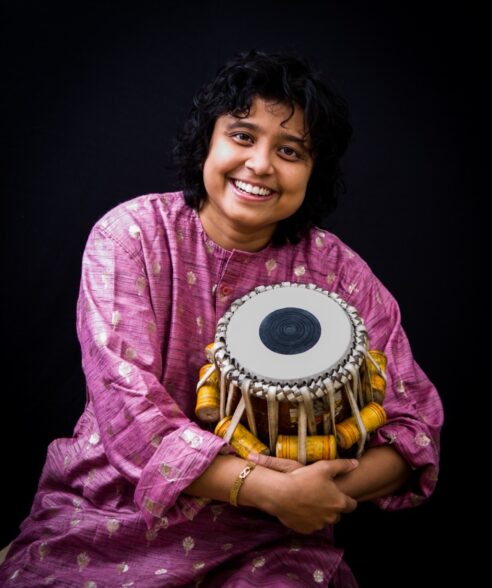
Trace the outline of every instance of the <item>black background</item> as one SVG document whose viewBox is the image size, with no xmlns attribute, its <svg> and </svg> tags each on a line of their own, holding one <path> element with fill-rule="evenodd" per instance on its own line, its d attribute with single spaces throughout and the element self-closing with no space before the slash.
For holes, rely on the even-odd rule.
<svg viewBox="0 0 492 588">
<path fill-rule="evenodd" d="M 468 3 L 466 9 L 438 2 L 303 2 L 133 2 L 3 3 L 2 55 L 5 59 L 2 119 L 4 123 L 2 193 L 4 212 L 2 455 L 2 545 L 11 541 L 29 510 L 50 440 L 70 435 L 84 404 L 85 394 L 75 327 L 75 309 L 83 248 L 92 224 L 114 204 L 141 194 L 178 188 L 168 165 L 173 136 L 188 110 L 195 90 L 231 55 L 248 48 L 297 50 L 326 72 L 349 102 L 355 135 L 344 164 L 348 191 L 336 214 L 322 222 L 360 253 L 398 300 L 415 357 L 442 394 L 446 418 L 442 441 L 442 474 L 434 496 L 420 508 L 385 514 L 367 503 L 337 526 L 338 538 L 362 586 L 427 586 L 457 579 L 468 569 L 465 520 L 471 504 L 464 462 L 471 443 L 463 402 L 464 387 L 471 381 L 465 358 L 476 358 L 477 311 L 473 303 L 483 285 L 473 282 L 479 255 L 477 207 L 484 190 L 480 143 L 484 76 L 480 64 L 480 26 L 485 18 Z"/>
</svg>

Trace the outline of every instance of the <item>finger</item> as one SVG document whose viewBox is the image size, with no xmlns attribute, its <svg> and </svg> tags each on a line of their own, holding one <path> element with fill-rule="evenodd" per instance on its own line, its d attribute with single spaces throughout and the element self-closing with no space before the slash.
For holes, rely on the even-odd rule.
<svg viewBox="0 0 492 588">
<path fill-rule="evenodd" d="M 268 456 L 261 454 L 255 453 L 251 453 L 248 455 L 248 459 L 253 462 L 266 468 L 285 473 L 287 473 L 304 466 L 302 464 L 294 460 L 283 458 L 279 458 L 272 456 Z"/>
<path fill-rule="evenodd" d="M 359 464 L 358 460 L 352 459 L 337 459 L 333 460 L 325 461 L 326 467 L 329 474 L 333 477 L 347 473 L 355 469 Z"/>
<path fill-rule="evenodd" d="M 356 500 L 349 496 L 347 496 L 346 507 L 341 511 L 347 513 L 353 512 L 357 507 L 358 503 Z"/>
<path fill-rule="evenodd" d="M 250 454 L 248 457 L 254 462 L 264 467 L 277 471 L 286 473 L 298 468 L 303 466 L 296 461 L 283 458 L 277 458 L 273 456 L 268 456 L 261 454 Z"/>
</svg>

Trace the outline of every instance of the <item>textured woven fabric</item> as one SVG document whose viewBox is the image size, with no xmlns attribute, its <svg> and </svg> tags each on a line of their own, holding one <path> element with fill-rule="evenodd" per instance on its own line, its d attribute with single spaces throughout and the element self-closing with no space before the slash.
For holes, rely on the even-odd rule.
<svg viewBox="0 0 492 588">
<path fill-rule="evenodd" d="M 259 285 L 286 281 L 312 283 L 336 292 L 357 309 L 367 325 L 371 347 L 384 350 L 388 358 L 388 387 L 385 405 L 389 421 L 371 440 L 372 446 L 391 443 L 415 469 L 411 489 L 376 501 L 387 511 L 417 505 L 431 494 L 437 480 L 439 432 L 442 421 L 442 405 L 432 384 L 413 359 L 395 301 L 356 253 L 327 231 L 315 229 L 298 246 L 268 247 L 258 252 L 227 251 L 208 239 L 196 212 L 186 206 L 181 193 L 146 195 L 118 205 L 95 224 L 85 248 L 77 313 L 77 327 L 87 385 L 87 404 L 71 438 L 52 441 L 31 511 L 0 570 L 0 578 L 6 586 L 78 586 L 86 588 L 121 586 L 145 587 L 182 586 L 326 586 L 331 581 L 346 588 L 357 585 L 334 543 L 332 527 L 305 537 L 288 530 L 279 521 L 255 509 L 233 507 L 223 503 L 192 498 L 181 492 L 209 466 L 217 454 L 231 449 L 194 417 L 195 391 L 199 367 L 205 363 L 204 348 L 214 337 L 216 323 L 233 300 Z"/>
</svg>

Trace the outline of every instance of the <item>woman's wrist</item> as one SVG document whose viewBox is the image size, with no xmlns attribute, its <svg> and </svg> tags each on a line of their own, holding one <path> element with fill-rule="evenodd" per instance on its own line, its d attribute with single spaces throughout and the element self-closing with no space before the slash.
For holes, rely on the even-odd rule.
<svg viewBox="0 0 492 588">
<path fill-rule="evenodd" d="M 229 496 L 229 502 L 234 506 L 238 506 L 238 499 L 239 493 L 244 483 L 248 476 L 249 476 L 256 466 L 252 461 L 248 461 L 245 467 L 241 471 L 236 478 L 231 488 Z"/>
<path fill-rule="evenodd" d="M 274 515 L 281 492 L 281 488 L 286 482 L 286 475 L 282 473 L 257 465 L 255 469 L 244 482 L 243 487 L 239 496 L 238 504 L 241 506 L 255 507 L 269 514 Z"/>
<path fill-rule="evenodd" d="M 204 473 L 186 488 L 185 492 L 190 495 L 203 497 L 230 503 L 231 491 L 238 477 L 247 465 L 247 461 L 232 455 L 225 456 L 219 455 Z M 284 483 L 285 474 L 270 469 L 257 464 L 256 466 L 242 482 L 237 497 L 238 506 L 244 506 L 257 508 L 271 514 L 280 489 Z"/>
</svg>

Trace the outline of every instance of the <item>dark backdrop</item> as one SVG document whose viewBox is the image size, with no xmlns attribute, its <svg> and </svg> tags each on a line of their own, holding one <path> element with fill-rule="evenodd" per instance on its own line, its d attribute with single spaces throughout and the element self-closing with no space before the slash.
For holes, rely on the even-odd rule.
<svg viewBox="0 0 492 588">
<path fill-rule="evenodd" d="M 28 513 L 50 440 L 70 435 L 84 404 L 84 384 L 75 329 L 75 309 L 82 251 L 91 226 L 109 208 L 136 195 L 177 188 L 168 166 L 172 138 L 190 105 L 193 93 L 232 53 L 253 47 L 296 49 L 328 73 L 350 104 L 355 136 L 345 161 L 347 192 L 337 213 L 322 222 L 358 251 L 397 298 L 416 359 L 440 390 L 446 411 L 441 478 L 434 496 L 421 508 L 386 514 L 364 504 L 337 527 L 338 537 L 362 586 L 429 586 L 465 572 L 464 520 L 470 507 L 462 466 L 469 438 L 462 404 L 467 373 L 463 362 L 478 329 L 476 311 L 470 303 L 477 294 L 472 279 L 478 248 L 474 211 L 482 188 L 478 125 L 483 80 L 478 65 L 481 14 L 440 3 L 398 2 L 205 2 L 134 2 L 132 7 L 119 2 L 3 3 L 4 109 L 2 201 L 4 207 L 3 320 L 2 543 L 8 543 L 17 533 L 20 522 Z"/>
</svg>

